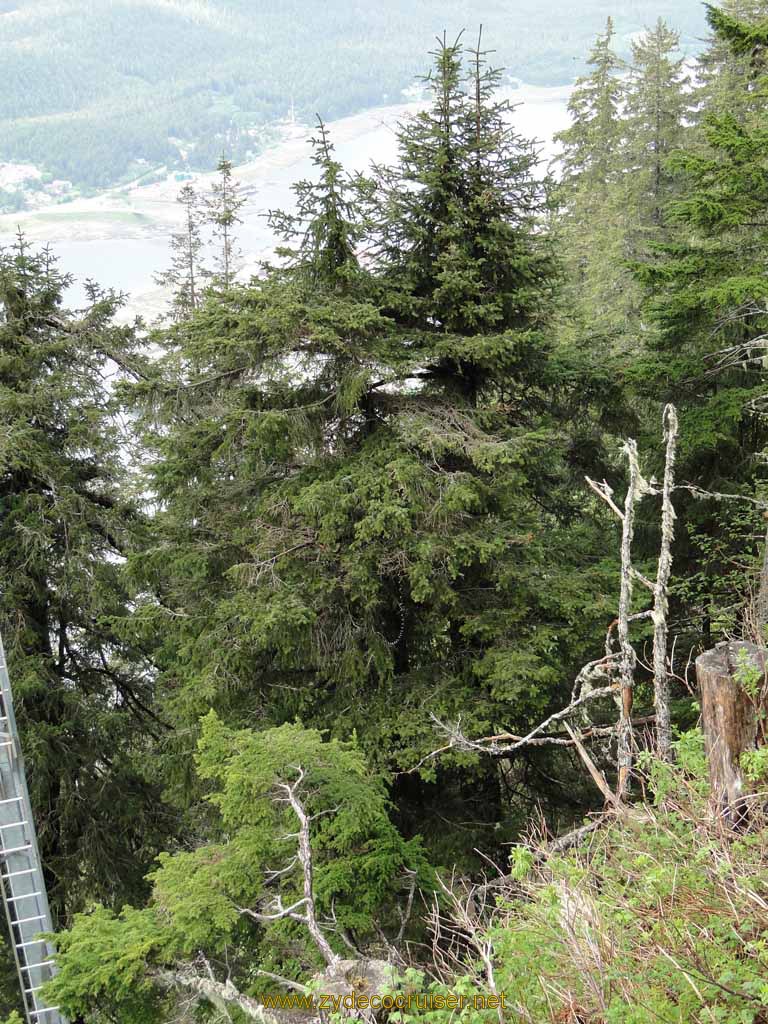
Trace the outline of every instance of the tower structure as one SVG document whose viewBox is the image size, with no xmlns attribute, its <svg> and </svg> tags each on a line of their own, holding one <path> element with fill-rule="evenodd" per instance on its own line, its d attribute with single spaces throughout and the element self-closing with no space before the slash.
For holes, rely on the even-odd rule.
<svg viewBox="0 0 768 1024">
<path fill-rule="evenodd" d="M 0 637 L 0 883 L 22 995 L 27 1024 L 68 1024 L 56 1006 L 47 1006 L 41 994 L 41 987 L 53 976 L 55 969 L 53 950 L 49 942 L 39 937 L 40 933 L 51 933 L 53 928 L 25 773 L 4 649 Z"/>
</svg>

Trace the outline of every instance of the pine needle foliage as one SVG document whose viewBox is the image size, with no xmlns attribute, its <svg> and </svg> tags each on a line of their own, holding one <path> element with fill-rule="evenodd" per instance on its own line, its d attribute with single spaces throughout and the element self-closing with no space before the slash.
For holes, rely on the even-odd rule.
<svg viewBox="0 0 768 1024">
<path fill-rule="evenodd" d="M 272 216 L 285 239 L 280 261 L 250 283 L 206 304 L 182 331 L 170 331 L 158 386 L 157 424 L 145 437 L 155 459 L 148 482 L 159 507 L 155 540 L 131 565 L 144 598 L 135 617 L 161 668 L 168 715 L 191 729 L 211 704 L 231 722 L 279 725 L 297 716 L 346 739 L 354 728 L 367 755 L 383 772 L 412 768 L 434 743 L 428 713 L 469 716 L 480 730 L 502 721 L 528 721 L 557 697 L 583 652 L 578 625 L 594 597 L 602 602 L 607 570 L 598 557 L 586 580 L 576 561 L 576 546 L 598 544 L 597 527 L 579 522 L 571 482 L 599 456 L 600 434 L 593 421 L 597 395 L 612 389 L 605 369 L 555 353 L 545 330 L 556 271 L 543 223 L 545 191 L 532 172 L 536 152 L 507 125 L 508 107 L 494 97 L 499 78 L 478 46 L 464 71 L 460 44 L 440 43 L 431 79 L 434 106 L 399 129 L 400 163 L 369 180 L 343 173 L 322 123 L 314 139 L 315 180 L 297 185 L 297 213 Z M 481 801 L 500 803 L 497 773 L 487 765 L 461 769 L 448 763 L 451 797 L 461 803 L 468 778 Z M 409 782 L 402 812 L 415 821 L 437 791 L 417 776 Z"/>
<path fill-rule="evenodd" d="M 145 530 L 144 517 L 127 496 L 118 425 L 111 413 L 110 381 L 121 374 L 115 367 L 142 365 L 132 329 L 114 324 L 119 298 L 91 287 L 89 305 L 76 315 L 63 308 L 62 292 L 67 284 L 49 251 L 35 252 L 21 234 L 11 248 L 0 252 L 0 624 L 7 651 L 42 850 L 53 906 L 60 921 L 91 898 L 112 902 L 143 889 L 142 877 L 165 833 L 159 823 L 164 813 L 157 786 L 145 776 L 141 762 L 158 727 L 152 709 L 152 682 L 148 664 L 123 636 L 129 613 L 129 598 L 120 567 Z"/>
<path fill-rule="evenodd" d="M 183 209 L 183 222 L 181 230 L 171 236 L 170 242 L 172 253 L 171 267 L 155 277 L 156 282 L 163 287 L 172 289 L 171 319 L 178 323 L 187 320 L 201 304 L 206 283 L 212 274 L 203 264 L 203 253 L 205 242 L 203 235 L 204 212 L 200 200 L 191 183 L 181 189 L 177 200 Z"/>
</svg>

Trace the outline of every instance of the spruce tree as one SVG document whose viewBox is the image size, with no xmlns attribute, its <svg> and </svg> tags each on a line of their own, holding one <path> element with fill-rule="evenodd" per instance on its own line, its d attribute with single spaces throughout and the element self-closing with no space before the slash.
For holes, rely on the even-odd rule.
<svg viewBox="0 0 768 1024">
<path fill-rule="evenodd" d="M 398 321 L 445 334 L 472 335 L 534 326 L 541 319 L 554 271 L 553 258 L 546 239 L 537 232 L 546 208 L 545 186 L 533 173 L 538 160 L 534 143 L 521 137 L 509 122 L 513 107 L 496 96 L 502 72 L 487 65 L 487 54 L 474 50 L 469 70 L 465 73 L 461 41 L 449 44 L 443 39 L 434 55 L 434 69 L 427 79 L 432 105 L 399 127 L 399 162 L 392 167 L 377 169 L 378 264 L 391 288 Z"/>
<path fill-rule="evenodd" d="M 358 991 L 386 965 L 374 952 L 382 941 L 398 939 L 411 886 L 435 887 L 434 874 L 426 865 L 419 840 L 404 842 L 390 820 L 386 788 L 353 744 L 324 739 L 320 733 L 292 723 L 276 729 L 230 730 L 212 714 L 205 717 L 195 763 L 212 792 L 216 810 L 208 818 L 204 844 L 162 855 L 152 877 L 152 896 L 145 907 L 123 907 L 118 914 L 101 907 L 78 917 L 70 931 L 60 937 L 60 971 L 48 989 L 51 1000 L 71 1015 L 102 1016 L 132 1024 L 164 1024 L 209 999 L 230 1018 L 230 1008 L 241 1020 L 282 1020 L 281 1014 L 262 1007 L 253 995 L 274 996 L 276 982 L 305 993 L 304 980 L 326 967 L 326 978 L 351 978 Z M 248 1014 L 240 1015 L 236 1006 L 247 1006 Z"/>
<path fill-rule="evenodd" d="M 289 276 L 304 277 L 309 283 L 316 282 L 322 287 L 333 287 L 335 283 L 343 291 L 352 283 L 360 284 L 360 270 L 356 250 L 365 235 L 367 224 L 362 214 L 362 203 L 371 196 L 371 184 L 361 177 L 350 179 L 334 155 L 334 148 L 325 124 L 318 115 L 317 134 L 310 141 L 313 148 L 312 163 L 319 171 L 319 181 L 300 181 L 294 184 L 295 205 L 293 212 L 270 211 L 269 225 L 283 242 L 275 252 L 285 261 Z"/>
<path fill-rule="evenodd" d="M 145 445 L 154 456 L 148 483 L 158 502 L 153 541 L 132 559 L 133 571 L 145 594 L 135 613 L 143 634 L 154 639 L 153 659 L 161 666 L 168 715 L 186 726 L 184 753 L 170 745 L 166 777 L 180 799 L 190 799 L 192 726 L 211 704 L 240 722 L 259 717 L 276 724 L 292 718 L 310 699 L 316 675 L 328 670 L 305 632 L 311 621 L 294 591 L 312 580 L 300 566 L 290 588 L 253 603 L 246 564 L 262 550 L 268 567 L 281 547 L 297 553 L 311 546 L 292 519 L 290 502 L 281 515 L 278 490 L 327 456 L 358 429 L 360 389 L 377 365 L 373 344 L 391 325 L 368 299 L 369 283 L 354 254 L 363 217 L 355 198 L 360 184 L 341 172 L 324 127 L 312 143 L 319 181 L 297 183 L 295 213 L 272 212 L 272 225 L 283 237 L 280 262 L 249 288 L 234 288 L 200 310 L 182 331 L 167 331 L 159 381 L 137 386 L 135 400 L 147 402 Z M 264 578 L 258 570 L 253 583 L 268 587 L 278 576 L 268 569 Z M 263 612 L 274 619 L 271 627 L 245 623 Z M 329 581 L 329 612 L 335 587 Z M 333 647 L 334 672 L 341 670 Z"/>
<path fill-rule="evenodd" d="M 753 55 L 754 46 L 733 47 L 723 32 L 714 31 L 710 37 L 706 48 L 698 59 L 697 78 L 699 85 L 696 94 L 700 109 L 699 122 L 705 114 L 726 113 L 740 121 L 748 113 L 759 107 L 762 101 L 760 90 L 755 88 L 757 78 L 754 57 L 759 56 L 759 50 Z M 764 0 L 725 0 L 718 9 L 722 15 L 746 26 L 757 28 L 768 20 L 768 3 Z"/>
<path fill-rule="evenodd" d="M 62 293 L 67 283 L 49 253 L 35 253 L 20 235 L 13 247 L 0 253 L 0 628 L 6 648 L 52 907 L 59 922 L 94 897 L 113 903 L 142 890 L 143 875 L 156 850 L 163 807 L 157 784 L 145 776 L 144 760 L 159 726 L 152 708 L 151 673 L 128 638 L 128 595 L 121 577 L 121 564 L 143 530 L 142 516 L 124 495 L 117 420 L 111 416 L 110 389 L 124 367 L 140 365 L 132 330 L 114 325 L 118 300 L 91 287 L 89 306 L 76 315 L 63 308 Z"/>
<path fill-rule="evenodd" d="M 645 315 L 652 330 L 634 371 L 638 396 L 676 400 L 687 422 L 687 440 L 680 458 L 680 476 L 718 492 L 754 494 L 763 475 L 758 456 L 767 440 L 762 411 L 765 393 L 764 338 L 766 329 L 764 268 L 768 253 L 768 179 L 764 158 L 768 137 L 765 101 L 768 74 L 756 64 L 756 78 L 743 84 L 750 94 L 764 97 L 760 104 L 735 105 L 735 113 L 721 109 L 719 97 L 703 113 L 700 142 L 675 154 L 672 165 L 678 176 L 679 197 L 672 202 L 667 215 L 674 234 L 668 242 L 656 246 L 637 270 L 648 291 Z M 712 564 L 713 545 L 722 532 L 722 509 L 712 500 L 679 507 L 687 526 L 677 545 L 688 576 L 682 618 L 710 639 L 714 585 L 704 567 Z M 768 45 L 768 22 L 758 29 L 711 8 L 708 17 L 718 39 L 736 55 Z M 719 572 L 726 571 L 723 561 L 737 554 L 722 545 Z M 746 553 L 743 540 L 738 540 L 740 558 Z M 754 546 L 756 534 L 746 545 Z"/>
<path fill-rule="evenodd" d="M 205 202 L 208 222 L 212 225 L 214 238 L 217 244 L 217 249 L 215 258 L 216 272 L 212 282 L 224 291 L 230 290 L 240 267 L 240 253 L 235 235 L 236 225 L 242 223 L 239 213 L 245 201 L 240 192 L 239 183 L 233 180 L 231 161 L 222 156 L 217 166 L 218 180 L 214 181 Z"/>
<path fill-rule="evenodd" d="M 765 211 L 768 206 L 768 176 L 763 165 L 768 126 L 764 106 L 744 119 L 719 110 L 716 103 L 712 111 L 705 111 L 702 126 L 707 149 L 684 149 L 675 154 L 671 165 L 680 180 L 680 195 L 670 206 L 669 216 L 676 229 L 676 238 L 668 245 L 659 246 L 640 272 L 652 290 L 648 308 L 660 331 L 659 348 L 675 352 L 672 364 L 666 355 L 658 369 L 664 380 L 708 380 L 706 400 L 700 391 L 691 394 L 692 415 L 711 420 L 710 401 L 714 399 L 724 414 L 728 392 L 734 404 L 720 425 L 716 447 L 740 442 L 730 430 L 740 422 L 754 386 L 760 388 L 761 360 L 750 360 L 751 342 L 764 334 L 762 255 L 768 245 Z M 738 53 L 768 38 L 768 26 L 758 31 L 710 8 L 709 19 L 719 38 Z M 718 363 L 722 372 L 709 372 L 714 354 L 727 349 L 732 356 Z M 750 88 L 766 94 L 768 75 L 763 73 Z M 720 467 L 730 473 L 736 467 L 729 457 Z M 711 455 L 704 458 L 712 471 Z"/>
<path fill-rule="evenodd" d="M 593 70 L 576 81 L 568 106 L 572 124 L 554 137 L 562 147 L 557 161 L 561 177 L 556 193 L 558 207 L 553 226 L 566 272 L 561 304 L 563 332 L 583 339 L 586 332 L 607 343 L 609 350 L 623 347 L 630 330 L 631 314 L 637 303 L 636 289 L 625 263 L 628 254 L 626 242 L 632 215 L 623 195 L 624 164 L 622 154 L 626 130 L 623 116 L 625 64 L 612 47 L 615 33 L 610 17 L 604 33 L 597 37 L 587 63 Z"/>
<path fill-rule="evenodd" d="M 181 190 L 177 199 L 183 209 L 183 225 L 180 231 L 171 235 L 170 243 L 172 252 L 171 267 L 155 277 L 157 284 L 173 290 L 170 318 L 178 323 L 189 319 L 198 307 L 201 300 L 206 281 L 211 275 L 202 262 L 204 243 L 202 235 L 203 216 L 199 199 L 193 186 L 188 183 Z"/>
<path fill-rule="evenodd" d="M 563 175 L 559 189 L 560 211 L 555 223 L 568 270 L 564 299 L 564 329 L 583 338 L 586 333 L 606 340 L 609 350 L 631 350 L 641 326 L 640 308 L 642 294 L 630 265 L 653 243 L 665 241 L 664 211 L 675 192 L 675 180 L 668 167 L 669 156 L 682 142 L 692 106 L 684 60 L 678 53 L 678 35 L 661 20 L 632 44 L 632 64 L 624 65 L 611 49 L 612 27 L 610 20 L 605 35 L 598 38 L 590 59 L 595 71 L 578 82 L 569 105 L 573 120 L 571 127 L 557 136 L 563 147 L 560 162 Z"/>
<path fill-rule="evenodd" d="M 613 20 L 608 17 L 604 34 L 598 36 L 586 63 L 594 70 L 577 80 L 567 105 L 572 124 L 554 137 L 564 147 L 560 159 L 564 180 L 583 180 L 586 175 L 596 187 L 604 186 L 616 173 L 616 153 L 623 137 L 621 110 L 624 92 L 622 75 L 626 67 L 613 48 L 615 32 Z"/>
<path fill-rule="evenodd" d="M 689 81 L 685 68 L 685 58 L 679 54 L 679 35 L 660 18 L 655 26 L 632 44 L 632 65 L 627 85 L 624 116 L 626 140 L 623 156 L 627 183 L 625 194 L 633 206 L 637 233 L 646 239 L 660 241 L 665 209 L 673 195 L 673 178 L 668 168 L 669 155 L 681 146 L 691 104 L 687 88 Z"/>
<path fill-rule="evenodd" d="M 508 108 L 492 95 L 497 76 L 476 52 L 465 75 L 458 47 L 441 45 L 434 62 L 432 109 L 400 129 L 400 163 L 369 182 L 342 173 L 322 127 L 315 140 L 316 182 L 298 185 L 298 215 L 272 218 L 285 231 L 284 263 L 201 310 L 183 333 L 171 332 L 163 368 L 161 429 L 147 438 L 156 453 L 150 484 L 160 504 L 157 541 L 135 561 L 148 597 L 136 613 L 147 635 L 154 632 L 168 714 L 190 729 L 211 704 L 232 723 L 279 725 L 295 717 L 344 738 L 354 730 L 377 771 L 411 769 L 435 744 L 430 715 L 464 721 L 471 732 L 528 722 L 559 700 L 584 654 L 584 617 L 603 584 L 603 566 L 584 574 L 575 555 L 597 542 L 571 486 L 594 437 L 587 408 L 596 389 L 607 387 L 605 369 L 591 377 L 551 354 L 546 325 L 556 269 L 540 219 L 545 213 L 545 187 L 533 176 L 534 151 L 507 123 Z M 440 769 L 441 791 L 416 775 L 403 776 L 395 791 L 399 820 L 408 834 L 419 831 L 439 798 L 442 812 L 488 823 L 488 840 L 505 814 L 494 767 L 448 762 Z M 459 856 L 454 840 L 431 828 L 430 842 Z"/>
</svg>

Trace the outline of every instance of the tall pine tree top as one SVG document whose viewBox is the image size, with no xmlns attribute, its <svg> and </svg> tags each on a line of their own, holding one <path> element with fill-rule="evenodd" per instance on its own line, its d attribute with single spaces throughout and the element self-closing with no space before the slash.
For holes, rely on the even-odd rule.
<svg viewBox="0 0 768 1024">
<path fill-rule="evenodd" d="M 285 260 L 291 275 L 304 274 L 309 282 L 346 291 L 353 280 L 359 281 L 360 269 L 358 249 L 367 229 L 367 224 L 362 212 L 362 200 L 371 194 L 371 185 L 360 176 L 349 176 L 335 157 L 334 148 L 323 120 L 318 117 L 317 134 L 310 140 L 313 147 L 312 164 L 320 171 L 317 182 L 303 180 L 294 184 L 295 208 L 293 212 L 271 211 L 269 224 L 283 240 L 276 253 Z"/>
<path fill-rule="evenodd" d="M 203 263 L 204 241 L 202 231 L 204 215 L 199 198 L 193 186 L 188 182 L 180 191 L 176 201 L 183 207 L 183 222 L 180 230 L 171 236 L 172 259 L 170 268 L 155 277 L 156 282 L 162 286 L 173 288 L 170 318 L 179 324 L 190 318 L 201 302 L 207 281 L 211 275 Z"/>
<path fill-rule="evenodd" d="M 629 273 L 625 268 L 627 219 L 631 215 L 623 193 L 622 150 L 626 132 L 622 116 L 625 86 L 623 76 L 625 66 L 613 49 L 614 27 L 609 18 L 604 33 L 598 36 L 590 55 L 591 72 L 577 81 L 569 99 L 570 127 L 554 136 L 562 147 L 558 159 L 561 178 L 555 193 L 559 205 L 554 222 L 560 256 L 566 269 L 561 306 L 561 331 L 568 335 L 575 327 L 577 336 L 583 339 L 586 330 L 594 337 L 605 337 L 612 349 L 622 346 L 635 295 Z"/>
<path fill-rule="evenodd" d="M 460 40 L 449 45 L 443 37 L 434 56 L 434 68 L 425 80 L 430 96 L 430 107 L 399 126 L 399 161 L 394 167 L 377 169 L 381 213 L 378 220 L 378 265 L 392 290 L 391 298 L 397 321 L 429 331 L 473 335 L 530 327 L 541 321 L 546 303 L 544 299 L 554 271 L 551 254 L 538 229 L 546 207 L 546 189 L 534 172 L 538 160 L 535 146 L 516 132 L 512 123 L 513 105 L 496 97 L 501 73 L 487 64 L 487 55 L 479 48 L 469 52 L 469 67 L 464 67 L 465 52 Z"/>
<path fill-rule="evenodd" d="M 685 59 L 679 52 L 679 35 L 660 18 L 655 26 L 632 43 L 632 65 L 626 89 L 626 139 L 624 157 L 632 200 L 638 205 L 638 222 L 657 240 L 665 209 L 673 190 L 672 178 L 667 167 L 669 155 L 681 145 L 691 101 L 687 88 L 689 81 L 685 68 Z"/>
<path fill-rule="evenodd" d="M 593 182 L 606 182 L 615 173 L 617 149 L 622 137 L 621 110 L 624 89 L 621 76 L 627 67 L 613 49 L 614 30 L 613 21 L 608 17 L 605 32 L 597 38 L 587 62 L 594 70 L 577 80 L 568 103 L 571 125 L 554 137 L 563 145 L 562 165 L 564 179 L 588 174 Z"/>
<path fill-rule="evenodd" d="M 761 102 L 759 91 L 755 89 L 765 58 L 765 42 L 760 40 L 761 31 L 768 22 L 768 3 L 764 0 L 725 0 L 718 8 L 707 5 L 709 23 L 714 30 L 706 48 L 699 58 L 698 78 L 701 84 L 697 92 L 699 102 L 704 112 L 710 114 L 727 112 L 738 120 L 759 109 Z"/>
<path fill-rule="evenodd" d="M 646 272 L 648 282 L 659 287 L 651 306 L 666 338 L 694 358 L 691 373 L 705 369 L 700 360 L 716 349 L 743 342 L 763 332 L 763 297 L 765 292 L 763 262 L 759 255 L 767 246 L 768 173 L 764 157 L 768 143 L 768 124 L 764 103 L 768 90 L 768 72 L 757 62 L 754 82 L 748 89 L 763 98 L 762 106 L 744 117 L 721 111 L 716 100 L 702 118 L 703 148 L 676 153 L 671 165 L 682 181 L 681 196 L 670 205 L 670 216 L 680 228 L 677 242 L 661 250 Z M 768 21 L 761 29 L 739 22 L 712 8 L 708 18 L 719 38 L 740 54 L 747 46 L 753 51 L 768 40 Z"/>
<path fill-rule="evenodd" d="M 233 285 L 240 266 L 240 251 L 237 246 L 235 233 L 237 225 L 241 223 L 240 211 L 245 203 L 238 184 L 233 178 L 231 161 L 222 155 L 217 167 L 218 177 L 213 184 L 205 203 L 208 221 L 212 224 L 214 238 L 217 244 L 217 250 L 215 254 L 216 272 L 213 278 L 213 284 L 225 292 Z"/>
</svg>

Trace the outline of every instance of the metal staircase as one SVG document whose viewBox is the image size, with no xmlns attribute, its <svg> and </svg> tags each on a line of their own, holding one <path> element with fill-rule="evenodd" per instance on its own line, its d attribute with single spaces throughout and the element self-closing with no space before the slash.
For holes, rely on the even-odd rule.
<svg viewBox="0 0 768 1024">
<path fill-rule="evenodd" d="M 51 933 L 53 929 L 34 825 L 4 652 L 0 637 L 0 874 L 3 898 L 24 1004 L 27 1024 L 68 1024 L 56 1007 L 46 1005 L 39 991 L 55 972 L 52 946 L 37 936 L 41 933 Z"/>
</svg>

